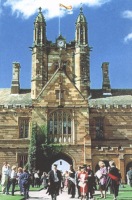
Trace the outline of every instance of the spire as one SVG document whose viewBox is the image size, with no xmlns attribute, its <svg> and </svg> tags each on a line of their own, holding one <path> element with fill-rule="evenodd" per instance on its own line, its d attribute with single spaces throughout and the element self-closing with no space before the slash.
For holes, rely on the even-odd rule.
<svg viewBox="0 0 132 200">
<path fill-rule="evenodd" d="M 46 22 L 42 12 L 42 8 L 40 6 L 39 11 L 39 12 L 35 20 L 34 25 L 34 45 L 41 46 L 45 45 L 46 41 Z"/>
<path fill-rule="evenodd" d="M 45 23 L 45 19 L 42 12 L 42 8 L 40 6 L 39 8 L 39 12 L 35 20 L 35 22 L 41 22 Z"/>
<path fill-rule="evenodd" d="M 82 6 L 81 6 L 79 15 L 78 16 L 76 22 L 75 40 L 75 78 L 76 76 L 75 81 L 76 87 L 81 91 L 84 96 L 85 97 L 87 98 L 89 93 L 90 87 L 90 61 L 89 63 L 90 57 L 90 49 L 88 43 L 88 39 L 87 22 L 85 16 L 84 17 Z"/>
<path fill-rule="evenodd" d="M 83 13 L 83 9 L 81 6 L 79 15 L 76 21 L 76 27 L 75 36 L 75 40 L 77 45 L 86 45 L 88 43 L 87 28 L 87 23 L 86 18 Z"/>
</svg>

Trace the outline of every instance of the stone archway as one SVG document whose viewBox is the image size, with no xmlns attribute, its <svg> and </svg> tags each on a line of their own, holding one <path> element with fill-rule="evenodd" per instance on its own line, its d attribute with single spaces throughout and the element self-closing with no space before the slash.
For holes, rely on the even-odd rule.
<svg viewBox="0 0 132 200">
<path fill-rule="evenodd" d="M 44 172 L 49 172 L 51 170 L 52 164 L 58 160 L 62 159 L 63 160 L 67 162 L 68 163 L 70 164 L 68 165 L 73 165 L 73 161 L 71 157 L 68 155 L 62 152 L 61 152 L 57 154 L 52 156 L 49 158 L 44 158 L 46 157 L 41 158 L 42 160 L 41 161 L 41 165 L 40 163 L 39 169 L 41 172 L 46 171 Z"/>
<path fill-rule="evenodd" d="M 59 153 L 55 156 L 52 157 L 51 162 L 52 163 L 53 163 L 57 160 L 62 159 L 66 161 L 71 165 L 73 164 L 72 158 L 68 155 L 64 153 L 61 152 Z"/>
</svg>

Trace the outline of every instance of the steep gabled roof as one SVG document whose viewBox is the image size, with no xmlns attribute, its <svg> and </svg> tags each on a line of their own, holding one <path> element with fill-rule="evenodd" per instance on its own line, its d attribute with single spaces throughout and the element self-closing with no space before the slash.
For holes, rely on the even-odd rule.
<svg viewBox="0 0 132 200">
<path fill-rule="evenodd" d="M 66 75 L 66 77 L 70 82 L 72 85 L 78 92 L 81 98 L 85 100 L 83 96 L 79 90 L 78 89 L 69 78 L 64 71 L 65 70 L 63 70 L 59 68 L 58 68 L 50 79 L 46 84 L 42 90 L 39 94 L 37 98 L 35 99 L 39 99 L 39 98 L 42 94 L 42 92 L 43 94 L 49 84 L 54 81 L 57 76 L 55 76 L 59 73 L 62 73 L 65 77 Z"/>
</svg>

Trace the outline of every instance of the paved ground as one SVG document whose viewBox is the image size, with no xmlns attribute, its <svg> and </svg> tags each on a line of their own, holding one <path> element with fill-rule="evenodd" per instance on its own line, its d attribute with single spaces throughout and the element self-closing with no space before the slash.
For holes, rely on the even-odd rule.
<svg viewBox="0 0 132 200">
<path fill-rule="evenodd" d="M 46 190 L 42 190 L 38 192 L 29 192 L 30 198 L 28 199 L 33 200 L 51 200 L 51 196 L 47 194 L 46 195 Z M 68 192 L 64 192 L 58 196 L 57 199 L 58 200 L 63 200 L 61 199 L 65 200 L 69 200 L 70 199 L 67 193 Z"/>
<path fill-rule="evenodd" d="M 51 200 L 51 196 L 47 194 L 46 195 L 46 190 L 42 190 L 37 192 L 31 192 L 30 190 L 29 195 L 30 196 L 29 200 Z M 63 191 L 62 194 L 60 194 L 57 198 L 57 200 L 68 200 L 72 199 L 71 197 L 70 199 L 71 195 L 69 195 L 68 196 L 67 191 Z M 78 198 L 77 194 L 74 199 L 78 199 Z"/>
</svg>

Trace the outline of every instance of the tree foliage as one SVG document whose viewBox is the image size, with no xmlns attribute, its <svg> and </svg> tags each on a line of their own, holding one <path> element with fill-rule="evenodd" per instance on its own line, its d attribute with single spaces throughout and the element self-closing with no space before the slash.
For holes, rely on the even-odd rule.
<svg viewBox="0 0 132 200">
<path fill-rule="evenodd" d="M 36 133 L 37 128 L 36 124 L 33 124 L 32 127 L 32 132 L 30 142 L 28 156 L 28 169 L 31 170 L 35 169 L 36 167 L 36 159 L 37 145 L 37 131 Z"/>
<path fill-rule="evenodd" d="M 41 162 L 41 159 L 49 159 L 61 152 L 63 149 L 64 151 L 64 145 L 60 144 L 61 143 L 55 144 L 54 145 L 51 141 L 50 143 L 47 136 L 47 126 L 45 125 L 39 126 L 36 124 L 35 123 L 32 127 L 32 131 L 30 143 L 29 150 L 28 167 L 31 172 L 34 169 L 38 168 Z"/>
</svg>

